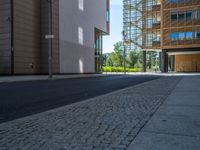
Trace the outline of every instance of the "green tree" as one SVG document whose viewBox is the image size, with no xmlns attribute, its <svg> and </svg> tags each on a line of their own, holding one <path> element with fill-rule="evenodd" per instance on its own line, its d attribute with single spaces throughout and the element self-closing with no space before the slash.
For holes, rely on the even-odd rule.
<svg viewBox="0 0 200 150">
<path fill-rule="evenodd" d="M 116 42 L 118 43 L 114 44 L 114 52 L 113 56 L 114 60 L 114 64 L 117 66 L 122 66 L 123 64 L 124 59 L 123 54 L 123 43 L 121 42 Z"/>
<path fill-rule="evenodd" d="M 106 59 L 106 66 L 113 66 L 113 62 L 110 56 L 110 53 Z"/>
<path fill-rule="evenodd" d="M 137 63 L 138 63 L 139 57 L 139 53 L 136 51 L 130 51 L 128 55 L 128 63 L 130 68 L 134 68 Z"/>
<path fill-rule="evenodd" d="M 157 53 L 158 52 L 151 51 L 147 52 L 147 65 L 149 69 L 153 69 L 151 68 L 156 65 L 156 61 Z"/>
<path fill-rule="evenodd" d="M 118 43 L 114 44 L 114 52 L 110 53 L 108 56 L 106 61 L 106 65 L 111 66 L 121 67 L 123 64 L 123 51 L 122 42 L 116 42 Z"/>
</svg>

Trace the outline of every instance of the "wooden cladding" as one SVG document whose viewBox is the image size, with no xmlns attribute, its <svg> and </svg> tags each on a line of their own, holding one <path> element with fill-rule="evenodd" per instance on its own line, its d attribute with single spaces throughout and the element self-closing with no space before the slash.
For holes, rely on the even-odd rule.
<svg viewBox="0 0 200 150">
<path fill-rule="evenodd" d="M 11 1 L 9 0 L 0 0 L 0 74 L 10 74 L 11 72 Z"/>
<path fill-rule="evenodd" d="M 22 0 L 18 1 L 14 0 L 14 11 L 13 9 L 14 15 L 14 26 L 13 24 L 14 30 L 14 60 L 14 72 L 18 74 L 19 73 L 36 73 L 40 71 L 40 18 L 40 0 L 32 0 L 26 1 L 28 0 Z"/>
<path fill-rule="evenodd" d="M 163 13 L 162 22 L 162 36 L 161 34 L 162 40 L 162 45 L 161 49 L 185 48 L 191 48 L 200 47 L 200 39 L 199 39 L 195 36 L 200 30 L 200 16 L 198 16 L 198 10 L 200 13 L 200 1 L 198 0 L 187 0 L 181 1 L 175 0 L 170 2 L 169 0 L 163 0 L 162 7 L 162 15 Z M 189 33 L 191 32 L 192 34 L 192 38 L 190 39 L 184 38 L 186 39 L 181 39 L 173 40 L 170 36 L 170 34 L 175 33 Z"/>
<path fill-rule="evenodd" d="M 14 0 L 13 10 L 14 12 L 14 26 L 13 24 L 14 32 L 14 74 L 27 74 L 48 73 L 48 40 L 45 39 L 45 35 L 48 34 L 48 1 L 44 0 Z M 58 11 L 58 1 L 55 1 L 52 6 L 53 6 L 52 13 L 52 30 L 55 37 L 52 42 L 53 66 L 53 72 L 58 74 L 59 70 L 59 45 L 58 41 L 59 35 L 58 26 L 59 22 L 58 20 L 59 16 Z"/>
<path fill-rule="evenodd" d="M 200 54 L 192 54 L 190 55 L 176 55 L 175 58 L 175 70 L 178 72 L 200 72 Z"/>
</svg>

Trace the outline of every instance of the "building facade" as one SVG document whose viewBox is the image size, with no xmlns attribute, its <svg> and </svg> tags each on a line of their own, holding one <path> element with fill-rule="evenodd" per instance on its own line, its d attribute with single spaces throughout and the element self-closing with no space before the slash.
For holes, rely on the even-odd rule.
<svg viewBox="0 0 200 150">
<path fill-rule="evenodd" d="M 170 71 L 183 72 L 200 72 L 200 32 L 200 0 L 124 0 L 124 30 L 129 34 L 126 38 L 129 44 L 128 49 L 139 49 L 144 51 L 144 57 L 147 50 L 148 51 L 156 51 L 160 52 L 161 66 L 161 71 L 166 73 L 170 67 Z"/>
<path fill-rule="evenodd" d="M 22 0 L 1 0 L 0 3 L 0 74 L 44 74 L 48 73 L 48 41 L 45 37 L 49 31 L 49 13 L 51 13 L 51 30 L 54 36 L 52 43 L 52 67 L 53 73 L 93 73 L 102 71 L 101 70 L 102 36 L 109 33 L 109 0 L 104 0 L 100 1 L 96 0 L 52 0 L 52 10 L 47 9 L 50 1 L 46 0 L 28 0 L 30 1 Z"/>
</svg>

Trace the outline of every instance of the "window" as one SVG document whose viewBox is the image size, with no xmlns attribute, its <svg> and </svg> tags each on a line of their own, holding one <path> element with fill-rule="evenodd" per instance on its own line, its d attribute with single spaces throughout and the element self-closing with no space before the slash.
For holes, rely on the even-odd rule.
<svg viewBox="0 0 200 150">
<path fill-rule="evenodd" d="M 193 32 L 186 32 L 185 37 L 186 35 L 186 39 L 192 39 L 193 37 Z"/>
<path fill-rule="evenodd" d="M 174 4 L 178 2 L 178 0 L 167 0 L 168 2 L 169 3 L 170 3 Z"/>
<path fill-rule="evenodd" d="M 183 40 L 187 39 L 188 40 L 193 39 L 193 32 L 174 32 L 170 34 L 170 38 L 172 41 L 179 40 Z M 199 33 L 199 39 L 200 37 L 200 31 Z M 197 39 L 197 35 L 196 33 L 196 37 Z"/>
<path fill-rule="evenodd" d="M 185 32 L 179 32 L 178 40 L 179 39 L 180 40 L 184 40 L 185 38 Z"/>
<path fill-rule="evenodd" d="M 153 20 L 148 18 L 147 17 L 146 24 L 147 29 L 148 28 L 152 28 Z"/>
<path fill-rule="evenodd" d="M 200 10 L 197 10 L 197 19 L 200 19 Z"/>
<path fill-rule="evenodd" d="M 170 34 L 170 39 L 173 41 L 178 40 L 178 32 L 175 32 Z"/>
<path fill-rule="evenodd" d="M 153 4 L 152 0 L 147 0 L 146 3 L 146 7 L 149 11 L 150 9 L 151 11 Z"/>
<path fill-rule="evenodd" d="M 109 22 L 110 22 L 110 13 L 108 9 L 106 12 L 106 21 Z"/>
<path fill-rule="evenodd" d="M 82 27 L 78 27 L 78 41 L 80 45 L 83 45 L 83 28 Z"/>
<path fill-rule="evenodd" d="M 177 21 L 177 14 L 171 14 L 171 20 L 173 21 Z"/>
<path fill-rule="evenodd" d="M 84 0 L 79 0 L 79 10 L 84 11 Z"/>
<path fill-rule="evenodd" d="M 153 35 L 150 33 L 149 32 L 146 36 L 146 46 L 152 46 L 152 41 Z"/>
<path fill-rule="evenodd" d="M 198 32 L 195 32 L 195 37 L 196 39 L 200 39 L 200 31 L 196 31 Z"/>
<path fill-rule="evenodd" d="M 185 18 L 185 13 L 179 13 L 178 16 L 179 21 L 180 20 L 184 20 Z"/>
<path fill-rule="evenodd" d="M 192 11 L 187 11 L 186 14 L 186 20 L 191 20 L 192 18 Z"/>
</svg>

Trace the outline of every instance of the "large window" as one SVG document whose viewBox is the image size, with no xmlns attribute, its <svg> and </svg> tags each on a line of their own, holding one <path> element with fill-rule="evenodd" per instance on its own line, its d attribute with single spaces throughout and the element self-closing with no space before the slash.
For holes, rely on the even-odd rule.
<svg viewBox="0 0 200 150">
<path fill-rule="evenodd" d="M 192 1 L 190 0 L 166 0 L 168 3 L 175 4 L 187 2 Z"/>
<path fill-rule="evenodd" d="M 179 40 L 184 40 L 185 38 L 185 32 L 179 32 L 178 37 Z"/>
<path fill-rule="evenodd" d="M 185 19 L 185 13 L 183 12 L 181 13 L 179 13 L 178 16 L 178 20 L 180 20 L 180 21 Z"/>
<path fill-rule="evenodd" d="M 186 32 L 186 39 L 193 39 L 193 32 Z"/>
<path fill-rule="evenodd" d="M 193 39 L 193 32 L 174 32 L 170 34 L 170 38 L 172 41 L 181 40 L 189 40 Z M 200 31 L 199 33 L 199 39 L 200 37 Z"/>
<path fill-rule="evenodd" d="M 170 34 L 170 39 L 173 41 L 178 40 L 178 32 L 175 32 Z"/>
<path fill-rule="evenodd" d="M 200 19 L 200 10 L 198 9 L 193 9 L 195 10 L 190 10 L 183 12 L 171 11 L 171 21 L 175 21 L 179 20 L 180 21 L 184 20 L 191 21 L 193 19 Z"/>
<path fill-rule="evenodd" d="M 178 0 L 166 0 L 169 2 L 167 3 L 173 3 L 171 4 L 178 3 Z"/>
<path fill-rule="evenodd" d="M 200 39 L 200 31 L 196 31 L 195 34 L 195 39 Z"/>
<path fill-rule="evenodd" d="M 186 19 L 187 21 L 192 19 L 192 11 L 187 11 L 186 14 Z"/>
<path fill-rule="evenodd" d="M 103 50 L 102 45 L 103 47 L 102 38 L 102 32 L 96 29 L 95 30 L 95 71 L 97 72 L 101 72 L 102 66 L 102 48 Z"/>
<path fill-rule="evenodd" d="M 171 20 L 173 21 L 177 21 L 178 16 L 177 18 L 177 12 L 171 12 Z"/>
</svg>

